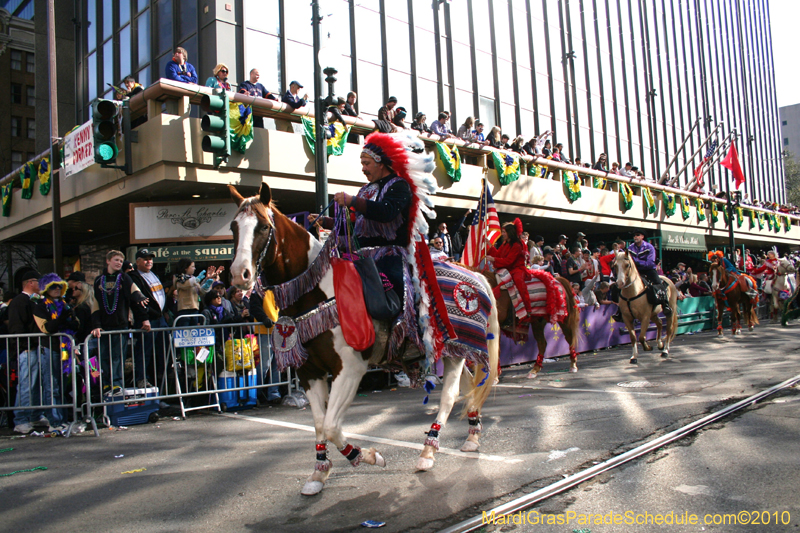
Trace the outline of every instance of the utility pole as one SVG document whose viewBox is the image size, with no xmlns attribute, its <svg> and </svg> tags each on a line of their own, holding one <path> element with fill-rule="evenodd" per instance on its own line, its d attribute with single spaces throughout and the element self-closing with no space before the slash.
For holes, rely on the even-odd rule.
<svg viewBox="0 0 800 533">
<path fill-rule="evenodd" d="M 315 163 L 316 197 L 317 211 L 321 211 L 328 203 L 327 177 L 326 173 L 327 155 L 327 145 L 324 126 L 325 111 L 322 94 L 322 73 L 320 64 L 319 53 L 321 47 L 320 26 L 321 21 L 319 0 L 312 0 L 313 55 L 314 65 L 315 151 Z"/>
<path fill-rule="evenodd" d="M 50 155 L 51 175 L 52 215 L 53 271 L 63 278 L 64 269 L 62 254 L 61 214 L 60 181 L 60 155 L 58 145 L 58 117 L 57 92 L 56 45 L 55 41 L 54 0 L 48 0 L 47 26 L 48 30 L 48 72 L 49 94 L 50 124 L 50 141 L 51 151 Z"/>
</svg>

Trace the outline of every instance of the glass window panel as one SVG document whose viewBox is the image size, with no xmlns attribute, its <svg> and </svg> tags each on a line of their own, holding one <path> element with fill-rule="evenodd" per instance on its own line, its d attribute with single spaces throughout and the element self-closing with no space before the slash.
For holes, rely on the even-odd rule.
<svg viewBox="0 0 800 533">
<path fill-rule="evenodd" d="M 120 21 L 118 25 L 123 26 L 130 21 L 131 9 L 131 0 L 119 0 L 119 10 L 120 8 L 119 17 Z"/>
<path fill-rule="evenodd" d="M 109 83 L 113 84 L 115 83 L 114 70 L 114 54 L 113 39 L 109 39 L 103 46 L 103 92 L 107 88 Z"/>
<path fill-rule="evenodd" d="M 311 17 L 307 15 L 305 16 L 299 15 L 293 19 L 287 13 L 287 19 L 290 20 L 285 30 L 287 39 L 310 45 L 313 45 L 313 31 L 311 23 Z"/>
<path fill-rule="evenodd" d="M 421 79 L 417 79 L 418 97 L 418 110 L 426 114 L 427 124 L 430 125 L 438 116 L 438 98 L 437 93 L 438 89 L 436 83 L 432 81 Z"/>
<path fill-rule="evenodd" d="M 511 48 L 509 24 L 508 5 L 507 0 L 494 0 L 492 4 L 494 12 L 495 35 L 497 54 L 500 58 L 511 60 Z"/>
<path fill-rule="evenodd" d="M 11 155 L 12 165 L 12 170 L 15 170 L 21 166 L 23 161 L 23 152 L 17 151 L 12 151 Z"/>
<path fill-rule="evenodd" d="M 515 35 L 515 48 L 517 64 L 526 67 L 530 67 L 529 45 L 528 36 L 528 29 L 525 10 L 513 9 L 513 20 Z"/>
<path fill-rule="evenodd" d="M 473 22 L 475 38 L 475 44 L 477 49 L 487 52 L 491 52 L 491 41 L 489 11 L 488 0 L 473 0 L 472 4 L 473 14 Z"/>
<path fill-rule="evenodd" d="M 535 129 L 534 114 L 532 111 L 522 109 L 518 112 L 520 112 L 521 124 L 522 129 L 520 133 L 526 140 L 526 141 L 536 135 Z"/>
<path fill-rule="evenodd" d="M 103 14 L 103 21 L 102 36 L 103 40 L 104 40 L 111 36 L 113 32 L 113 15 L 112 2 L 103 2 L 102 6 Z"/>
<path fill-rule="evenodd" d="M 172 0 L 158 0 L 157 8 L 158 20 L 158 50 L 160 54 L 171 50 L 173 45 L 173 9 Z"/>
<path fill-rule="evenodd" d="M 27 92 L 26 97 L 26 105 L 31 106 L 35 106 L 36 95 L 35 92 L 35 86 L 31 85 L 27 85 L 26 88 Z"/>
<path fill-rule="evenodd" d="M 532 82 L 531 71 L 524 67 L 518 65 L 518 76 L 519 98 L 518 104 L 521 109 L 534 110 L 533 103 Z"/>
<path fill-rule="evenodd" d="M 380 17 L 378 13 L 366 9 L 362 7 L 356 6 L 355 13 L 355 20 L 358 31 L 358 36 L 356 42 L 358 59 L 374 63 L 378 65 L 382 65 L 382 56 L 380 26 Z"/>
<path fill-rule="evenodd" d="M 11 68 L 14 70 L 22 70 L 22 52 L 18 50 L 11 50 Z"/>
<path fill-rule="evenodd" d="M 131 74 L 131 26 L 127 25 L 119 32 L 120 60 L 120 75 L 122 78 Z"/>
<path fill-rule="evenodd" d="M 460 89 L 471 91 L 472 93 L 473 83 L 470 50 L 468 46 L 454 42 L 453 45 L 453 58 L 455 82 L 455 86 Z"/>
<path fill-rule="evenodd" d="M 279 11 L 279 0 L 244 0 L 244 7 L 247 15 L 245 21 L 247 27 L 275 35 L 280 35 L 279 30 L 280 19 L 278 15 Z"/>
<path fill-rule="evenodd" d="M 338 72 L 336 76 L 338 81 L 335 85 L 336 94 L 344 96 L 352 89 L 353 85 L 352 79 L 351 58 L 349 57 L 341 56 L 341 60 L 336 65 Z M 408 103 L 405 107 L 411 115 L 410 100 L 409 98 Z"/>
<path fill-rule="evenodd" d="M 413 0 L 413 4 L 414 20 L 415 26 L 434 32 L 434 20 L 432 2 L 429 0 Z M 430 121 L 435 120 L 437 117 L 429 118 Z"/>
<path fill-rule="evenodd" d="M 590 141 L 591 135 L 591 131 L 586 127 L 580 127 L 579 129 L 580 147 L 581 145 L 580 154 L 577 154 L 582 160 L 594 162 L 599 153 L 593 154 L 591 152 L 591 145 Z M 563 138 L 560 142 L 564 142 Z M 600 145 L 600 149 L 602 149 L 602 145 Z M 571 154 L 567 154 L 568 158 Z"/>
<path fill-rule="evenodd" d="M 398 107 L 404 107 L 407 112 L 406 120 L 410 123 L 413 119 L 411 115 L 411 78 L 409 74 L 400 72 L 390 69 L 389 72 L 389 91 L 391 96 L 395 96 L 398 100 Z M 340 94 L 347 94 L 342 92 L 340 90 Z"/>
<path fill-rule="evenodd" d="M 509 61 L 498 59 L 497 62 L 498 66 L 499 88 L 499 94 L 501 102 L 514 103 L 513 70 L 512 63 Z"/>
<path fill-rule="evenodd" d="M 149 6 L 150 2 L 150 0 L 138 0 L 138 11 L 141 11 Z"/>
<path fill-rule="evenodd" d="M 158 77 L 166 77 L 165 74 L 167 64 L 172 60 L 172 52 L 168 52 L 156 59 Z M 202 79 L 197 80 L 202 83 L 204 80 Z M 198 78 L 200 75 L 198 72 Z M 155 76 L 155 72 L 153 75 Z"/>
<path fill-rule="evenodd" d="M 359 113 L 366 115 L 377 116 L 378 110 L 385 103 L 381 101 L 383 97 L 382 72 L 381 67 L 359 60 L 357 64 L 359 85 Z"/>
<path fill-rule="evenodd" d="M 502 128 L 504 133 L 507 133 L 511 139 L 515 138 L 519 132 L 516 131 L 516 106 L 509 104 L 501 103 L 500 108 Z"/>
<path fill-rule="evenodd" d="M 476 118 L 473 99 L 473 93 L 465 90 L 456 89 L 456 107 L 455 111 L 459 121 L 458 127 L 453 127 L 454 131 L 457 131 L 459 127 L 463 124 L 467 117 L 471 117 Z"/>
<path fill-rule="evenodd" d="M 29 51 L 26 55 L 26 68 L 27 72 L 31 73 L 35 73 L 35 54 Z"/>
<path fill-rule="evenodd" d="M 91 51 L 96 48 L 97 20 L 97 7 L 96 0 L 87 0 L 87 9 L 86 13 L 87 25 L 87 50 Z"/>
<path fill-rule="evenodd" d="M 179 33 L 179 40 L 183 39 L 188 36 L 197 31 L 197 4 L 196 0 L 181 0 L 179 5 L 180 11 L 178 19 Z M 277 18 L 277 11 L 272 14 L 272 18 Z"/>
<path fill-rule="evenodd" d="M 390 0 L 385 3 L 385 10 L 387 17 L 391 17 L 404 22 L 408 22 L 408 13 L 407 2 L 402 0 Z"/>
<path fill-rule="evenodd" d="M 376 12 L 380 12 L 380 0 L 356 0 L 356 6 L 361 6 L 372 10 Z"/>
<path fill-rule="evenodd" d="M 138 40 L 138 62 L 140 66 L 150 61 L 150 46 L 151 42 L 150 37 L 150 12 L 149 10 L 142 13 L 137 20 Z"/>
<path fill-rule="evenodd" d="M 446 37 L 442 36 L 441 35 L 440 40 L 441 60 L 442 70 L 440 78 L 444 84 L 451 84 L 447 67 L 448 63 L 447 48 Z"/>
<path fill-rule="evenodd" d="M 97 96 L 97 53 L 95 51 L 87 57 L 88 86 L 87 89 L 87 100 L 90 102 L 94 100 Z"/>
<path fill-rule="evenodd" d="M 453 40 L 465 44 L 469 45 L 469 23 L 468 2 L 455 2 L 450 4 L 449 12 L 450 14 L 451 29 L 453 36 Z M 441 31 L 445 30 L 442 26 Z"/>
<path fill-rule="evenodd" d="M 259 82 L 272 92 L 279 93 L 281 85 L 280 74 L 280 41 L 279 37 L 248 29 L 245 32 L 246 55 L 245 60 L 245 76 L 249 76 L 250 69 L 258 68 L 260 77 Z"/>
<path fill-rule="evenodd" d="M 387 36 L 391 41 L 391 45 L 387 49 L 389 66 L 393 69 L 405 72 L 411 72 L 410 59 L 408 51 L 410 46 L 409 41 L 409 28 L 408 24 L 391 19 L 387 19 Z"/>
<path fill-rule="evenodd" d="M 546 75 L 540 72 L 536 72 L 536 82 L 538 107 L 535 111 L 540 114 L 544 114 L 552 117 L 553 111 L 550 107 L 550 88 L 549 81 Z M 545 129 L 549 129 L 549 125 L 548 127 Z"/>
<path fill-rule="evenodd" d="M 346 0 L 332 0 L 324 9 L 330 14 L 323 21 L 321 28 L 322 46 L 327 46 L 339 53 L 347 56 L 351 56 L 350 25 L 349 6 Z"/>
<path fill-rule="evenodd" d="M 194 36 L 178 44 L 185 49 L 188 57 L 187 61 L 197 69 L 197 60 L 199 52 L 198 53 L 197 35 Z M 198 82 L 202 84 L 206 78 L 198 70 Z M 236 83 L 236 79 L 230 79 L 231 83 Z M 171 52 L 167 55 L 171 58 L 173 54 Z M 231 67 L 235 72 L 235 67 Z"/>
<path fill-rule="evenodd" d="M 11 117 L 11 137 L 19 137 L 21 132 L 21 126 L 22 122 L 20 117 Z"/>
<path fill-rule="evenodd" d="M 416 72 L 418 76 L 433 80 L 437 79 L 435 47 L 435 35 L 431 32 L 418 29 L 415 31 L 416 67 Z"/>
<path fill-rule="evenodd" d="M 587 97 L 587 93 L 583 90 L 579 89 L 577 91 L 577 110 L 578 115 L 577 119 L 581 127 L 588 127 L 589 123 L 589 116 L 586 97 Z M 587 147 L 588 150 L 588 144 Z"/>
<path fill-rule="evenodd" d="M 314 65 L 313 50 L 311 46 L 298 43 L 291 41 L 287 41 L 286 54 L 286 59 L 287 63 L 286 67 L 287 83 L 296 80 L 304 86 L 300 91 L 300 95 L 309 94 L 313 99 L 314 85 Z"/>
<path fill-rule="evenodd" d="M 137 75 L 137 81 L 146 88 L 150 83 L 150 67 L 148 66 L 139 71 Z"/>
<path fill-rule="evenodd" d="M 495 101 L 492 99 L 481 97 L 479 103 L 480 107 L 479 118 L 486 126 L 486 131 L 490 130 L 492 126 L 497 125 L 497 119 L 495 109 Z"/>
<path fill-rule="evenodd" d="M 492 58 L 489 53 L 478 51 L 477 54 L 477 70 L 480 74 L 478 77 L 478 82 L 479 94 L 490 97 L 494 97 L 494 78 L 493 73 Z"/>
<path fill-rule="evenodd" d="M 27 137 L 30 139 L 35 139 L 36 137 L 36 123 L 35 119 L 28 118 L 27 121 Z"/>
<path fill-rule="evenodd" d="M 543 21 L 534 17 L 532 20 L 533 44 L 534 63 L 537 71 L 542 73 L 546 73 L 547 48 Z"/>
</svg>

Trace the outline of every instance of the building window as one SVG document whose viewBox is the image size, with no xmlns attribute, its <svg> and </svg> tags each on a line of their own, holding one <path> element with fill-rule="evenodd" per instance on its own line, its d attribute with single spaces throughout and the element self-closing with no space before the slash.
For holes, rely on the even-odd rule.
<svg viewBox="0 0 800 533">
<path fill-rule="evenodd" d="M 22 69 L 22 52 L 17 50 L 11 50 L 11 69 L 21 71 Z"/>
<path fill-rule="evenodd" d="M 35 73 L 35 54 L 30 52 L 26 54 L 26 64 L 27 72 L 30 73 Z"/>
<path fill-rule="evenodd" d="M 784 126 L 788 125 L 788 121 L 787 120 L 783 120 L 785 121 L 782 121 L 782 125 Z"/>
<path fill-rule="evenodd" d="M 21 118 L 11 116 L 11 137 L 20 137 L 21 133 Z"/>
<path fill-rule="evenodd" d="M 11 98 L 12 104 L 22 104 L 22 85 L 11 83 Z"/>
<path fill-rule="evenodd" d="M 789 138 L 784 138 L 784 146 L 788 146 L 789 144 Z"/>
<path fill-rule="evenodd" d="M 28 85 L 30 86 L 26 86 L 27 96 L 27 105 L 30 106 L 35 106 L 36 95 L 35 94 L 35 88 L 36 87 Z"/>
<path fill-rule="evenodd" d="M 16 151 L 12 151 L 11 156 L 11 161 L 12 171 L 17 169 L 22 165 L 23 157 L 23 152 Z"/>
<path fill-rule="evenodd" d="M 36 137 L 36 123 L 35 119 L 29 118 L 27 120 L 27 137 L 30 139 L 35 139 Z"/>
</svg>

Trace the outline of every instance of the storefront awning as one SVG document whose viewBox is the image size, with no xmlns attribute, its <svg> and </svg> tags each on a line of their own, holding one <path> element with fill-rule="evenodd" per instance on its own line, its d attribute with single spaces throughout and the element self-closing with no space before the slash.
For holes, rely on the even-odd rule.
<svg viewBox="0 0 800 533">
<path fill-rule="evenodd" d="M 685 251 L 697 251 L 706 252 L 706 246 L 705 235 L 686 231 L 686 232 L 661 230 L 661 241 L 662 249 L 666 250 Z"/>
</svg>

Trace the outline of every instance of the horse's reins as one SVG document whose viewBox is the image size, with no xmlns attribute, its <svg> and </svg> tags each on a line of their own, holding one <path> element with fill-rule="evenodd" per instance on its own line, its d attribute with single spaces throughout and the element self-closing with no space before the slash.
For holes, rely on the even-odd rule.
<svg viewBox="0 0 800 533">
<path fill-rule="evenodd" d="M 622 291 L 632 286 L 636 281 L 629 275 L 630 282 L 625 286 L 620 288 L 619 298 L 627 303 L 630 315 L 633 317 L 634 316 L 631 305 L 631 302 L 636 300 L 646 294 L 647 288 L 645 287 L 640 293 L 635 296 L 631 298 L 627 298 L 622 295 Z"/>
</svg>

